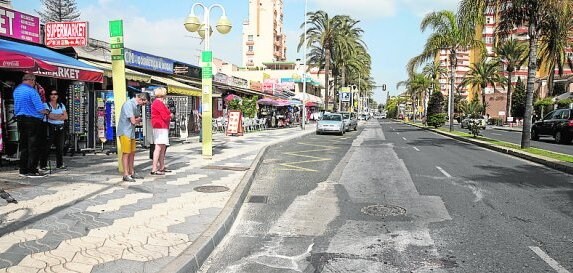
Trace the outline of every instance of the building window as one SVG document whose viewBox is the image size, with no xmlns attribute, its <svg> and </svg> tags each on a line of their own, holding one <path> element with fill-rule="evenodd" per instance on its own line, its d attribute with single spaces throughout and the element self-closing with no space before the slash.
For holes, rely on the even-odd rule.
<svg viewBox="0 0 573 273">
<path fill-rule="evenodd" d="M 253 41 L 253 35 L 248 35 L 248 41 Z"/>
<path fill-rule="evenodd" d="M 485 43 L 488 44 L 492 44 L 493 42 L 493 37 L 485 37 Z"/>
<path fill-rule="evenodd" d="M 488 17 L 490 16 L 486 17 L 486 24 L 493 24 L 494 22 L 494 18 L 492 17 Z"/>
<path fill-rule="evenodd" d="M 568 52 L 566 53 L 567 59 L 572 60 L 573 60 L 573 52 Z"/>
<path fill-rule="evenodd" d="M 253 52 L 254 48 L 254 46 L 248 46 L 248 51 Z"/>
</svg>

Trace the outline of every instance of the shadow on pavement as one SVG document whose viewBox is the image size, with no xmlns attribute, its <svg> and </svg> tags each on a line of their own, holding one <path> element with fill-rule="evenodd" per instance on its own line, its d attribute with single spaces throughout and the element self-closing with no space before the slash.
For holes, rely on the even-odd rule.
<svg viewBox="0 0 573 273">
<path fill-rule="evenodd" d="M 514 168 L 510 168 L 498 166 L 484 165 L 479 165 L 475 167 L 488 171 L 491 175 L 481 176 L 476 176 L 464 177 L 471 180 L 488 182 L 509 184 L 521 187 L 541 188 L 539 189 L 563 188 L 573 190 L 573 184 L 569 176 L 561 172 L 542 167 L 527 165 L 521 165 Z"/>
<path fill-rule="evenodd" d="M 410 145 L 417 146 L 427 146 L 446 147 L 450 146 L 463 147 L 467 149 L 474 150 L 479 150 L 480 148 L 472 144 L 467 143 L 458 141 L 452 139 L 432 138 L 421 138 L 419 139 L 406 142 Z"/>
</svg>

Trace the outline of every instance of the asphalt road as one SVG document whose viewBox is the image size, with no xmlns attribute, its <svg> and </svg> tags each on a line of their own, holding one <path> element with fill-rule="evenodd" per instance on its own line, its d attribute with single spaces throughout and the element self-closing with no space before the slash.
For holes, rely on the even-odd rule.
<svg viewBox="0 0 573 273">
<path fill-rule="evenodd" d="M 573 143 L 565 144 L 560 144 L 555 142 L 554 138 L 550 137 L 542 136 L 539 141 L 531 141 L 531 146 L 534 147 L 550 151 L 566 154 L 573 155 Z M 481 134 L 486 137 L 494 139 L 508 142 L 520 145 L 521 143 L 521 131 L 508 131 L 488 128 L 485 130 L 481 130 Z M 462 129 L 458 126 L 454 126 L 454 129 L 460 131 L 465 132 L 469 131 L 466 129 Z"/>
<path fill-rule="evenodd" d="M 298 141 L 273 147 L 268 150 L 245 203 L 232 229 L 201 269 L 201 273 L 220 272 L 467 272 L 548 272 L 573 273 L 573 177 L 515 158 L 456 141 L 421 129 L 398 123 L 371 120 L 358 130 L 342 136 L 308 136 Z"/>
</svg>

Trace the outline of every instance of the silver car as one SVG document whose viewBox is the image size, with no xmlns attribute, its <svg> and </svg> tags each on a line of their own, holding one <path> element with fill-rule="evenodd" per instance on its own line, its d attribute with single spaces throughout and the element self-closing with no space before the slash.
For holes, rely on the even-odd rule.
<svg viewBox="0 0 573 273">
<path fill-rule="evenodd" d="M 357 117 L 356 113 L 352 112 L 341 112 L 341 113 L 343 117 L 347 132 L 348 131 L 352 130 L 356 131 L 357 129 Z"/>
<path fill-rule="evenodd" d="M 317 122 L 316 135 L 327 133 L 336 133 L 339 135 L 344 135 L 346 127 L 345 126 L 342 115 L 338 113 L 325 113 L 322 117 L 322 119 Z"/>
</svg>

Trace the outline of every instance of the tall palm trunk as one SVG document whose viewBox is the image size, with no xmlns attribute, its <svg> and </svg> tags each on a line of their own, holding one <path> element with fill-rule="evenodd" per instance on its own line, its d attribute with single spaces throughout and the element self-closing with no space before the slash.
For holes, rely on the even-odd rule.
<svg viewBox="0 0 573 273">
<path fill-rule="evenodd" d="M 532 124 L 533 104 L 533 92 L 537 68 L 537 44 L 538 38 L 536 29 L 537 25 L 535 22 L 534 18 L 530 18 L 528 30 L 530 51 L 529 52 L 528 75 L 527 81 L 526 96 L 526 104 L 523 125 L 521 143 L 521 148 L 530 148 L 531 128 Z"/>
<path fill-rule="evenodd" d="M 506 97 L 507 95 L 506 102 L 506 123 L 510 122 L 509 121 L 508 119 L 511 115 L 512 98 L 511 94 L 512 90 L 512 83 L 513 69 L 509 68 L 511 69 L 507 69 L 508 73 L 507 86 L 507 92 Z"/>
<path fill-rule="evenodd" d="M 325 99 L 325 109 L 328 110 L 329 104 L 329 80 L 330 60 L 330 54 L 331 56 L 330 50 L 327 45 L 325 45 L 326 49 L 325 50 L 325 68 L 324 66 L 325 72 Z M 336 98 L 334 98 L 334 107 L 336 107 Z"/>
<path fill-rule="evenodd" d="M 549 74 L 547 83 L 548 87 L 548 92 L 547 96 L 550 97 L 552 97 L 554 92 L 554 88 L 555 70 L 555 64 L 554 62 L 550 65 L 549 70 Z"/>
<path fill-rule="evenodd" d="M 487 86 L 486 85 L 482 85 L 480 86 L 481 88 L 482 103 L 483 109 L 483 113 L 485 116 L 486 110 L 486 95 L 485 90 Z"/>
</svg>

